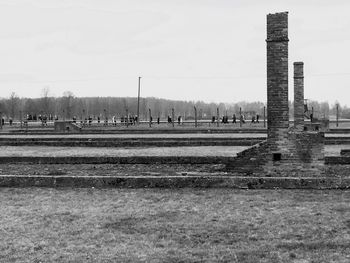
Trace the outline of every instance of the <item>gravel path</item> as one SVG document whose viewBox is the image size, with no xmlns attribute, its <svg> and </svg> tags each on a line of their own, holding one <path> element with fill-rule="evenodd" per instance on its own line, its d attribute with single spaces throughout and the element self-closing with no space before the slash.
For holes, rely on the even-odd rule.
<svg viewBox="0 0 350 263">
<path fill-rule="evenodd" d="M 43 146 L 0 146 L 0 157 L 3 156 L 49 156 L 59 157 L 72 156 L 86 156 L 90 157 L 97 156 L 127 157 L 138 156 L 236 156 L 236 154 L 248 148 L 247 146 L 207 146 L 185 147 L 140 147 L 124 148 L 102 147 L 65 147 Z M 335 156 L 340 155 L 340 149 L 350 149 L 350 145 L 325 145 L 325 156 Z"/>
<path fill-rule="evenodd" d="M 55 157 L 78 156 L 117 156 L 129 157 L 136 156 L 233 156 L 249 147 L 243 146 L 210 146 L 188 147 L 152 147 L 142 148 L 134 147 L 130 148 L 92 147 L 60 147 L 38 146 L 0 146 L 0 156 L 51 156 Z"/>
<path fill-rule="evenodd" d="M 177 138 L 266 138 L 266 134 L 258 133 L 207 133 L 205 134 L 201 133 L 171 134 L 47 134 L 43 135 L 39 134 L 3 134 L 0 133 L 0 138 L 14 138 L 23 139 L 40 138 L 44 139 L 67 138 L 108 138 L 125 139 L 157 138 L 166 138 L 170 139 Z M 350 134 L 344 134 L 326 133 L 324 137 L 335 137 L 344 138 L 350 137 Z"/>
<path fill-rule="evenodd" d="M 128 138 L 126 139 L 133 138 L 176 138 L 266 138 L 266 134 L 252 133 L 235 133 L 213 134 L 207 133 L 209 134 L 195 134 L 190 134 L 64 134 L 66 135 L 54 134 L 38 135 L 32 134 L 28 135 L 22 134 L 18 135 L 0 134 L 0 138 L 16 138 L 21 139 L 40 138 L 44 139 L 63 138 L 112 138 L 121 139 Z"/>
</svg>

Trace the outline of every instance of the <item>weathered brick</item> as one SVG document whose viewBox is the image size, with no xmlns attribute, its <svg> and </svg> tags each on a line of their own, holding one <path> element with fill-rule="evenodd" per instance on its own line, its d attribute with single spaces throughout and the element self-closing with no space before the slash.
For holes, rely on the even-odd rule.
<svg viewBox="0 0 350 263">
<path fill-rule="evenodd" d="M 268 143 L 271 151 L 283 151 L 284 140 L 287 135 L 289 124 L 288 92 L 288 12 L 283 13 L 269 14 L 267 16 L 267 82 L 267 114 L 268 118 L 267 122 L 268 126 Z"/>
<path fill-rule="evenodd" d="M 303 62 L 294 62 L 294 126 L 296 130 L 303 131 L 304 129 L 304 72 L 303 74 L 304 70 L 303 68 L 304 64 Z"/>
<path fill-rule="evenodd" d="M 291 177 L 295 176 L 302 177 L 319 176 L 323 174 L 324 160 L 324 133 L 311 131 L 304 131 L 304 107 L 303 63 L 298 62 L 294 64 L 295 70 L 294 76 L 295 80 L 296 121 L 297 129 L 293 128 L 289 129 L 288 86 L 288 13 L 269 14 L 267 17 L 267 103 L 268 136 L 266 141 L 250 148 L 240 154 L 227 166 L 229 170 L 237 170 L 244 172 L 248 175 L 254 175 L 263 174 L 269 176 Z"/>
</svg>

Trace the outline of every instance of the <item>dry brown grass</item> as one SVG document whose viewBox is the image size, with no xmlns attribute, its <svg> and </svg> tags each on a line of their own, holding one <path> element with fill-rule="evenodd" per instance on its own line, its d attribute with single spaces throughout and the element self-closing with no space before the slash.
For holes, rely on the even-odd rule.
<svg viewBox="0 0 350 263">
<path fill-rule="evenodd" d="M 196 189 L 44 189 L 37 188 L 20 189 L 0 188 L 0 213 L 1 217 L 0 232 L 0 262 L 7 262 L 350 262 L 350 191 L 314 191 L 262 190 Z"/>
</svg>

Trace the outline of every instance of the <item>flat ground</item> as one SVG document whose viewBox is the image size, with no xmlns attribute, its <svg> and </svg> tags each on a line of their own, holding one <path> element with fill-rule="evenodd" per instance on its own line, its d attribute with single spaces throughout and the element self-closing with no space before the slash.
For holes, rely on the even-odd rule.
<svg viewBox="0 0 350 263">
<path fill-rule="evenodd" d="M 0 134 L 0 138 L 9 139 L 33 139 L 61 139 L 76 138 L 107 139 L 111 138 L 114 139 L 134 139 L 151 138 L 158 139 L 162 138 L 166 139 L 183 138 L 229 138 L 260 138 L 264 139 L 268 136 L 264 133 L 184 133 L 178 134 L 174 133 L 164 134 L 166 133 L 160 134 Z M 326 133 L 324 137 L 338 137 L 343 138 L 350 137 L 350 134 L 346 133 L 342 134 L 336 133 Z"/>
<path fill-rule="evenodd" d="M 0 138 L 4 138 L 29 139 L 33 138 L 46 139 L 51 139 L 82 138 L 100 138 L 104 139 L 108 138 L 119 139 L 131 139 L 152 138 L 157 139 L 164 138 L 168 139 L 179 138 L 186 138 L 184 139 L 191 138 L 262 138 L 262 139 L 266 138 L 266 134 L 252 133 L 194 133 L 174 134 L 168 133 L 170 134 L 47 134 L 43 135 L 33 134 L 0 134 Z"/>
<path fill-rule="evenodd" d="M 98 157 L 105 156 L 121 156 L 125 157 L 140 156 L 233 156 L 249 147 L 243 146 L 219 146 L 177 147 L 133 147 L 127 148 L 115 147 L 67 147 L 45 146 L 0 146 L 0 156 L 44 156 L 60 157 L 71 156 L 94 156 Z"/>
<path fill-rule="evenodd" d="M 0 233 L 0 262 L 244 262 L 350 262 L 350 191 L 237 190 L 221 189 L 56 189 L 29 188 L 25 189 L 7 188 L 0 188 L 0 212 L 1 216 Z"/>
<path fill-rule="evenodd" d="M 75 156 L 94 156 L 98 157 L 103 156 L 122 156 L 126 157 L 139 156 L 232 156 L 236 156 L 237 153 L 249 148 L 249 146 L 194 146 L 172 147 L 114 147 L 76 147 L 42 146 L 0 146 L 0 156 L 50 156 L 54 157 Z M 350 145 L 325 145 L 325 156 L 334 155 L 340 155 L 340 149 L 350 149 Z"/>
<path fill-rule="evenodd" d="M 28 175 L 75 176 L 92 176 L 96 175 L 103 176 L 138 176 L 143 175 L 162 176 L 189 175 L 193 173 L 212 176 L 223 175 L 226 171 L 224 164 L 197 164 L 192 165 L 188 164 L 63 164 L 56 164 L 4 163 L 0 165 L 0 175 Z M 37 146 L 0 146 L 0 156 L 54 156 L 58 157 L 73 156 L 92 156 L 96 157 L 109 156 L 122 157 L 143 156 L 214 156 L 233 157 L 239 152 L 247 148 L 242 146 L 210 146 L 188 147 L 154 147 L 144 148 L 134 147 L 130 148 L 92 147 L 59 147 Z M 326 176 L 349 177 L 350 165 L 334 165 L 326 168 L 325 172 Z M 340 150 L 345 148 L 349 149 L 350 145 L 326 145 L 325 152 L 327 156 L 335 156 L 340 155 Z"/>
<path fill-rule="evenodd" d="M 46 164 L 10 163 L 6 163 L 4 164 L 0 164 L 0 175 L 24 175 L 28 176 L 35 175 L 60 176 L 138 176 L 168 176 L 191 175 L 191 173 L 214 176 L 225 175 L 225 164 L 145 164 Z"/>
</svg>

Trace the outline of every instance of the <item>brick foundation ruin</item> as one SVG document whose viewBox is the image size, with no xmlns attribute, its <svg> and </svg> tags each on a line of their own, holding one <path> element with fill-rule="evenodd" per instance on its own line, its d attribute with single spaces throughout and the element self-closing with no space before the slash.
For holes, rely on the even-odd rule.
<svg viewBox="0 0 350 263">
<path fill-rule="evenodd" d="M 73 132 L 80 132 L 81 130 L 81 129 L 77 124 L 72 121 L 55 121 L 54 126 L 54 130 L 57 132 L 68 132 L 66 133 Z"/>
<path fill-rule="evenodd" d="M 267 131 L 268 139 L 240 153 L 227 167 L 228 169 L 242 172 L 248 175 L 280 176 L 284 177 L 297 176 L 318 176 L 322 174 L 324 163 L 324 132 L 306 129 L 304 123 L 304 86 L 303 63 L 299 62 L 294 63 L 294 113 L 295 121 L 293 127 L 289 127 L 288 86 L 288 12 L 267 15 L 267 122 L 268 126 Z"/>
</svg>

